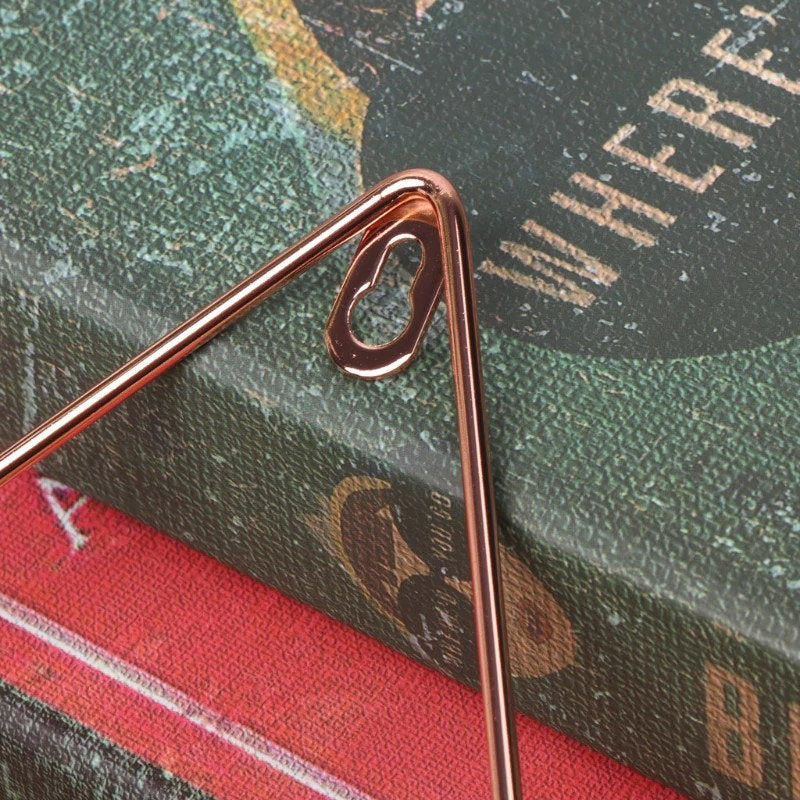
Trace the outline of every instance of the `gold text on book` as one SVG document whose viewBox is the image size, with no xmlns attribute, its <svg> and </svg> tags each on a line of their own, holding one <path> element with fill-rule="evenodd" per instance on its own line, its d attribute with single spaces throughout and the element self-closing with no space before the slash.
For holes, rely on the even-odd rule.
<svg viewBox="0 0 800 800">
<path fill-rule="evenodd" d="M 499 249 L 513 258 L 513 266 L 504 266 L 487 259 L 478 267 L 483 271 L 539 293 L 582 308 L 592 305 L 602 290 L 614 284 L 620 276 L 618 272 L 534 220 L 523 222 L 522 230 L 574 260 L 568 261 L 545 252 L 526 242 L 502 242 Z M 740 149 L 754 147 L 758 128 L 770 129 L 779 118 L 731 98 L 723 98 L 715 89 L 683 76 L 669 80 L 648 98 L 647 103 L 653 113 L 667 115 L 687 126 Z M 569 212 L 588 220 L 598 227 L 630 241 L 634 247 L 652 247 L 658 243 L 658 230 L 634 225 L 620 215 L 636 215 L 646 222 L 668 229 L 678 220 L 675 215 L 609 185 L 605 176 L 599 179 L 576 171 L 568 180 L 587 196 L 601 196 L 604 202 L 598 205 L 557 190 L 550 194 L 549 201 Z M 717 163 L 709 164 L 702 174 L 691 175 L 670 163 L 677 151 L 677 144 L 665 144 L 656 153 L 648 154 L 635 148 L 631 140 L 643 125 L 627 122 L 602 144 L 603 150 L 624 162 L 699 195 L 704 193 L 725 173 L 725 167 Z M 762 49 L 750 58 L 740 55 L 741 43 L 735 41 L 730 28 L 722 28 L 702 47 L 701 52 L 717 61 L 717 67 L 727 66 L 793 95 L 800 95 L 800 81 L 767 67 L 774 55 L 770 49 Z M 774 14 L 746 4 L 739 11 L 744 16 L 756 20 L 756 24 L 778 28 Z"/>
</svg>

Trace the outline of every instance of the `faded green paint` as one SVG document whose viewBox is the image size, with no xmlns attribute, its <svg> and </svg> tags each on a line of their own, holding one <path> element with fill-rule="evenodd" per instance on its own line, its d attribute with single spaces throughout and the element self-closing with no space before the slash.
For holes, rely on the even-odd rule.
<svg viewBox="0 0 800 800">
<path fill-rule="evenodd" d="M 715 786 L 727 799 L 786 798 L 790 784 L 785 704 L 800 700 L 800 565 L 798 339 L 789 338 L 734 352 L 675 359 L 571 355 L 566 348 L 540 347 L 500 323 L 482 333 L 496 476 L 506 541 L 548 588 L 571 622 L 577 644 L 576 665 L 517 685 L 519 704 L 527 712 L 698 798 Z M 0 272 L 2 389 L 14 398 L 0 422 L 3 442 L 21 434 L 25 421 L 44 416 L 352 198 L 360 181 L 354 147 L 316 125 L 272 76 L 223 0 L 198 6 L 183 0 L 160 10 L 144 1 L 119 4 L 112 15 L 91 4 L 16 2 L 2 9 L 0 170 L 3 196 Z M 47 469 L 58 477 L 418 657 L 425 652 L 370 605 L 325 548 L 319 514 L 337 483 L 349 474 L 383 477 L 423 503 L 431 489 L 457 497 L 459 481 L 446 340 L 440 316 L 417 367 L 393 380 L 369 386 L 341 378 L 327 359 L 320 334 L 347 257 L 339 253 L 283 291 L 206 349 L 131 401 L 48 462 Z M 743 786 L 707 764 L 703 682 L 707 658 L 747 678 L 760 693 L 764 775 L 758 790 Z M 693 53 L 728 19 L 687 2 L 683 11 Z M 403 313 L 402 298 L 382 289 L 365 335 L 383 336 Z M 484 318 L 501 312 L 497 286 L 481 295 Z M 417 158 L 396 139 L 391 157 L 411 165 Z M 780 97 L 769 101 L 786 121 L 797 111 Z M 650 88 L 635 85 L 635 99 L 643 106 Z M 474 665 L 464 664 L 456 676 L 472 681 Z M 502 204 L 475 211 L 502 217 Z"/>
<path fill-rule="evenodd" d="M 211 800 L 210 796 L 167 773 L 158 767 L 135 756 L 103 737 L 43 703 L 0 681 L 0 799 L 5 800 L 138 800 Z"/>
</svg>

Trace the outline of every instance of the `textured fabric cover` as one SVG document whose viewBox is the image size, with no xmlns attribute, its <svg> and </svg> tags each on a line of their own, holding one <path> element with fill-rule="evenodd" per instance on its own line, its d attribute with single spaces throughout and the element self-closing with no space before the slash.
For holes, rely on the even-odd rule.
<svg viewBox="0 0 800 800">
<path fill-rule="evenodd" d="M 0 0 L 0 442 L 11 442 L 396 167 L 433 166 L 455 182 L 469 209 L 502 540 L 538 603 L 509 603 L 512 638 L 529 657 L 517 672 L 518 706 L 528 714 L 700 800 L 787 800 L 800 783 L 800 422 L 800 213 L 799 0 L 734 4 L 669 0 L 369 0 L 125 0 L 112 6 L 78 0 Z M 473 678 L 458 456 L 444 315 L 438 317 L 413 370 L 370 387 L 339 375 L 325 352 L 321 333 L 349 254 L 343 249 L 274 296 L 234 327 L 47 460 L 48 474 L 468 684 Z M 410 257 L 360 309 L 365 338 L 383 342 L 406 316 Z M 706 116 L 698 95 L 672 97 L 689 105 L 676 117 L 663 92 L 681 85 L 751 110 Z M 675 148 L 668 164 L 691 178 L 724 169 L 700 191 L 664 178 L 652 169 Z M 633 200 L 614 215 L 639 233 L 592 214 L 612 189 Z M 647 166 L 615 155 L 624 134 Z M 383 558 L 360 559 L 383 533 Z M 612 271 L 590 272 L 579 251 Z M 430 548 L 434 520 L 443 544 Z M 387 572 L 397 592 L 380 591 Z"/>
<path fill-rule="evenodd" d="M 115 511 L 31 472 L 0 490 L 0 678 L 30 697 L 66 714 L 139 757 L 157 764 L 173 775 L 217 798 L 386 798 L 485 798 L 489 796 L 479 695 L 380 644 Z M 526 797 L 541 800 L 678 800 L 678 795 L 530 719 L 519 718 Z M 11 766 L 8 752 L 0 753 L 0 797 L 15 797 Z M 49 753 L 49 761 L 76 770 L 70 751 L 81 750 L 76 738 L 66 748 Z M 93 771 L 80 764 L 87 783 L 104 771 L 97 762 Z M 113 770 L 104 777 L 105 788 L 115 780 Z"/>
</svg>

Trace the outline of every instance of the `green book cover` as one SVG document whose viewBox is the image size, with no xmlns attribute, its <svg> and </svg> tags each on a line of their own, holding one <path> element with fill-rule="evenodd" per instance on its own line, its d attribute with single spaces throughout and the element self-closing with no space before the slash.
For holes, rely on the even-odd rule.
<svg viewBox="0 0 800 800">
<path fill-rule="evenodd" d="M 213 800 L 209 795 L 189 785 L 163 769 L 136 756 L 48 705 L 29 696 L 0 680 L 0 797 L 4 800 L 147 800 Z"/>
<path fill-rule="evenodd" d="M 697 798 L 800 798 L 800 561 L 798 357 L 800 282 L 797 269 L 800 114 L 800 9 L 788 0 L 765 6 L 680 2 L 515 0 L 372 3 L 271 0 L 100 4 L 13 0 L 0 8 L 0 343 L 0 435 L 8 443 L 388 173 L 414 165 L 439 169 L 461 190 L 471 218 L 496 483 L 501 516 L 516 698 L 520 709 Z M 332 256 L 45 462 L 52 474 L 470 684 L 477 680 L 445 321 L 441 313 L 413 370 L 369 387 L 341 376 L 327 358 L 321 332 L 352 248 Z M 401 253 L 356 320 L 366 341 L 384 341 L 403 326 L 413 253 Z"/>
</svg>

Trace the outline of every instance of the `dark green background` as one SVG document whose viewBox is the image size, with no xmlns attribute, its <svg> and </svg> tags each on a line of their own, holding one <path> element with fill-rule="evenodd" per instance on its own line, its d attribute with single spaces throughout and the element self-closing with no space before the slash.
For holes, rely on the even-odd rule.
<svg viewBox="0 0 800 800">
<path fill-rule="evenodd" d="M 800 98 L 729 66 L 718 66 L 700 50 L 721 27 L 729 27 L 741 57 L 752 58 L 764 46 L 776 52 L 766 67 L 794 78 L 800 73 L 797 55 L 797 11 L 792 3 L 776 3 L 778 26 L 703 4 L 630 0 L 436 2 L 422 21 L 416 19 L 413 2 L 342 2 L 299 0 L 297 5 L 327 51 L 370 97 L 362 150 L 363 173 L 368 184 L 412 163 L 433 167 L 452 178 L 469 208 L 477 264 L 487 257 L 499 265 L 534 274 L 498 249 L 504 239 L 540 248 L 543 242 L 519 230 L 522 222 L 531 217 L 620 273 L 620 279 L 586 310 L 479 272 L 484 324 L 544 346 L 571 352 L 619 357 L 674 357 L 736 350 L 795 335 L 800 328 L 800 272 L 796 250 L 800 226 L 800 133 Z M 688 78 L 717 91 L 721 99 L 741 102 L 780 119 L 768 129 L 722 114 L 717 120 L 753 137 L 756 144 L 745 151 L 663 114 L 654 114 L 646 102 L 668 79 Z M 657 246 L 641 247 L 548 201 L 556 189 L 592 205 L 603 200 L 568 183 L 570 174 L 581 171 L 679 218 L 667 231 L 644 217 L 619 212 L 620 218 L 658 236 Z M 620 161 L 601 147 L 626 122 L 639 128 L 626 145 L 649 155 L 669 143 L 678 149 L 669 164 L 695 177 L 717 163 L 727 170 L 702 196 Z M 676 100 L 696 109 L 699 103 L 676 94 Z M 584 288 L 602 289 L 587 281 Z"/>
<path fill-rule="evenodd" d="M 585 345 L 544 347 L 506 320 L 484 326 L 483 344 L 497 488 L 506 541 L 550 590 L 572 621 L 579 650 L 575 667 L 516 687 L 524 710 L 699 798 L 713 785 L 727 798 L 786 798 L 789 774 L 785 703 L 798 700 L 800 566 L 798 340 L 789 337 L 797 298 L 788 282 L 781 294 L 765 272 L 771 303 L 750 308 L 735 276 L 763 266 L 746 254 L 759 245 L 747 231 L 762 218 L 740 203 L 735 247 L 725 266 L 733 285 L 730 299 L 752 314 L 729 328 L 731 336 L 765 321 L 761 338 L 715 340 L 681 326 L 681 304 L 673 328 L 709 350 L 740 348 L 735 352 L 678 359 L 653 359 L 665 330 L 656 319 L 641 359 L 589 355 L 599 340 L 589 330 Z M 2 441 L 14 438 L 321 220 L 359 192 L 359 153 L 308 119 L 259 58 L 228 4 L 174 2 L 163 20 L 150 3 L 40 5 L 19 0 L 0 9 L 1 96 L 0 389 Z M 342 378 L 323 351 L 322 328 L 347 260 L 339 252 L 51 459 L 46 468 L 59 477 L 408 652 L 420 655 L 365 599 L 307 526 L 343 475 L 365 473 L 458 496 L 459 477 L 446 336 L 439 316 L 419 363 L 405 375 L 370 386 Z M 633 86 L 626 103 L 642 112 L 647 94 L 681 70 L 719 27 L 737 22 L 728 13 L 686 3 L 659 3 L 622 17 L 618 37 L 629 48 L 610 93 Z M 750 791 L 707 767 L 702 669 L 707 658 L 744 676 L 760 690 L 765 767 L 764 787 Z M 477 256 L 496 255 L 481 216 L 515 229 L 528 201 L 539 219 L 551 187 L 512 183 L 523 199 L 497 194 L 484 154 L 497 154 L 503 142 L 471 142 L 465 130 L 463 173 L 450 169 L 475 211 Z M 531 126 L 524 169 L 546 169 L 565 179 L 574 167 L 539 155 L 570 130 L 575 108 L 595 119 L 594 94 L 563 94 L 562 105 L 541 111 L 544 128 Z M 423 119 L 418 132 L 398 134 L 382 161 L 368 120 L 363 162 L 366 175 L 420 162 Z M 685 254 L 664 269 L 703 272 L 707 217 L 700 205 L 670 235 Z M 537 27 L 527 28 L 517 6 L 498 4 L 499 13 L 517 14 L 516 41 L 533 31 L 526 57 L 536 67 L 541 24 L 556 26 L 559 6 L 544 3 Z M 780 105 L 782 137 L 794 136 L 797 99 L 758 87 L 758 97 L 735 95 L 760 107 Z M 572 3 L 561 6 L 582 21 L 562 49 L 616 42 L 612 24 L 593 28 Z M 365 322 L 377 337 L 403 315 L 402 305 L 387 291 Z M 483 19 L 444 13 L 445 4 L 416 26 L 466 25 L 476 44 L 484 40 Z M 494 303 L 510 309 L 518 298 L 480 280 L 483 319 L 491 318 Z M 595 149 L 629 116 L 627 110 L 573 145 Z M 775 37 L 793 43 L 794 6 L 786 5 Z M 627 304 L 633 315 L 654 301 L 645 279 Z M 648 184 L 672 204 L 677 191 L 649 177 Z M 786 247 L 774 270 L 792 270 L 791 247 Z M 621 5 L 591 4 L 613 22 Z M 154 157 L 152 167 L 122 174 L 117 171 Z M 468 174 L 472 160 L 486 187 L 478 190 Z M 619 180 L 646 180 L 617 166 Z M 626 278 L 643 262 L 630 253 Z M 460 679 L 473 680 L 474 666 L 465 663 Z"/>
</svg>

